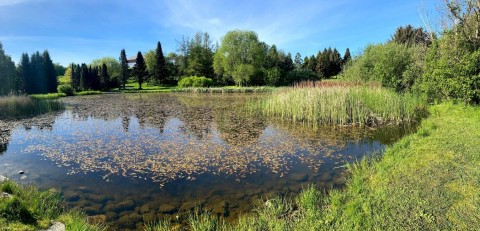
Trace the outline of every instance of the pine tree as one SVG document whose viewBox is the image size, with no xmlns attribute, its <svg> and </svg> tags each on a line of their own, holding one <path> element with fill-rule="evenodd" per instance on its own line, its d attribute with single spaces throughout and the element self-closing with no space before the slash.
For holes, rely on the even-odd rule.
<svg viewBox="0 0 480 231">
<path fill-rule="evenodd" d="M 136 76 L 139 86 L 139 90 L 143 89 L 142 88 L 142 85 L 145 79 L 145 78 L 148 74 L 147 70 L 146 69 L 146 64 L 143 57 L 142 53 L 139 51 L 137 54 L 136 62 L 133 68 L 134 72 L 135 77 Z"/>
<path fill-rule="evenodd" d="M 351 60 L 351 56 L 349 48 L 346 48 L 345 55 L 344 53 L 342 64 L 345 65 L 347 63 Z"/>
<path fill-rule="evenodd" d="M 17 68 L 17 75 L 20 80 L 22 84 L 21 91 L 26 92 L 24 93 L 31 94 L 33 91 L 33 87 L 34 81 L 32 81 L 30 71 L 31 67 L 30 66 L 30 59 L 28 54 L 27 53 L 23 53 L 21 59 L 21 60 Z"/>
<path fill-rule="evenodd" d="M 42 55 L 42 62 L 44 70 L 44 75 L 46 88 L 46 92 L 50 93 L 51 92 L 56 92 L 58 84 L 57 79 L 57 73 L 55 69 L 54 65 L 47 50 L 45 50 Z"/>
<path fill-rule="evenodd" d="M 8 94 L 12 92 L 16 92 L 17 90 L 16 88 L 15 90 L 16 83 L 16 79 L 17 77 L 15 67 L 15 63 L 12 61 L 10 56 L 6 55 L 2 45 L 0 42 L 0 95 Z"/>
<path fill-rule="evenodd" d="M 166 82 L 167 76 L 168 75 L 167 71 L 165 58 L 162 49 L 160 41 L 159 43 L 158 41 L 157 46 L 155 53 L 155 57 L 154 76 L 154 80 L 158 83 L 162 84 Z"/>
<path fill-rule="evenodd" d="M 124 90 L 129 74 L 129 68 L 127 59 L 125 49 L 122 49 L 121 52 L 119 60 L 120 62 L 121 68 L 120 77 L 119 81 L 123 88 Z"/>
<path fill-rule="evenodd" d="M 108 90 L 110 83 L 110 75 L 109 77 L 108 72 L 107 65 L 104 63 L 101 68 L 100 75 L 100 88 L 103 90 Z"/>
<path fill-rule="evenodd" d="M 40 94 L 47 93 L 48 91 L 47 83 L 45 75 L 45 71 L 43 62 L 43 58 L 38 51 L 36 53 L 32 54 L 31 59 L 31 71 L 30 73 L 32 77 L 31 80 L 33 83 L 32 93 L 35 94 Z"/>
<path fill-rule="evenodd" d="M 79 87 L 80 91 L 82 91 L 87 90 L 88 86 L 89 71 L 87 65 L 84 63 L 81 64 L 80 75 L 80 82 Z"/>
<path fill-rule="evenodd" d="M 294 59 L 294 65 L 296 70 L 298 70 L 302 69 L 303 61 L 301 57 L 301 54 L 297 52 Z"/>
</svg>

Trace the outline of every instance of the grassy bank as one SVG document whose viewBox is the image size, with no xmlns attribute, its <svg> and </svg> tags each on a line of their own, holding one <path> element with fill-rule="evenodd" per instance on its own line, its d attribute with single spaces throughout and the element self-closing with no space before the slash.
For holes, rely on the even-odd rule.
<svg viewBox="0 0 480 231">
<path fill-rule="evenodd" d="M 2 195 L 0 198 L 0 230 L 20 230 L 24 231 L 46 229 L 50 226 L 52 220 L 63 222 L 66 226 L 67 230 L 101 230 L 101 227 L 89 224 L 85 215 L 75 211 L 70 211 L 65 208 L 63 200 L 59 194 L 53 190 L 40 190 L 34 186 L 23 186 L 8 180 L 0 183 L 0 191 Z M 8 193 L 10 196 L 4 196 L 3 193 Z"/>
<path fill-rule="evenodd" d="M 411 94 L 407 94 L 401 95 L 384 88 L 371 86 L 335 86 L 308 88 L 289 88 L 275 92 L 272 96 L 256 105 L 255 110 L 261 111 L 266 115 L 278 117 L 285 120 L 308 123 L 314 126 L 321 125 L 346 125 L 350 124 L 369 125 L 374 125 L 388 123 L 392 123 L 411 122 L 417 120 L 425 111 L 423 100 Z"/>
<path fill-rule="evenodd" d="M 60 110 L 64 108 L 63 104 L 57 101 L 51 100 L 44 100 L 33 97 L 25 96 L 4 96 L 0 98 L 0 119 L 13 119 L 31 116 L 53 111 Z"/>
<path fill-rule="evenodd" d="M 480 228 L 480 108 L 446 103 L 431 107 L 429 118 L 423 121 L 417 133 L 407 136 L 386 150 L 383 156 L 368 160 L 363 160 L 350 166 L 348 170 L 350 174 L 345 188 L 340 190 L 334 189 L 326 193 L 321 193 L 313 187 L 306 188 L 302 193 L 292 200 L 277 198 L 266 201 L 251 214 L 243 217 L 235 224 L 229 225 L 207 214 L 192 216 L 189 229 L 194 230 L 476 230 Z M 150 230 L 170 230 L 164 222 L 156 226 L 152 226 Z"/>
</svg>

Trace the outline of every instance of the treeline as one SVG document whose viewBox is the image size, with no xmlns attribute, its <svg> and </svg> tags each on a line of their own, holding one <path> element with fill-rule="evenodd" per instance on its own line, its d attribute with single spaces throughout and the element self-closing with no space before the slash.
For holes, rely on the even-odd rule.
<svg viewBox="0 0 480 231">
<path fill-rule="evenodd" d="M 38 51 L 32 54 L 30 58 L 27 53 L 22 54 L 20 63 L 16 66 L 14 62 L 12 61 L 10 56 L 6 55 L 0 42 L 0 95 L 15 94 L 23 93 L 30 94 L 40 94 L 52 92 L 57 92 L 57 70 L 51 59 L 49 53 L 45 50 L 41 55 Z"/>
<path fill-rule="evenodd" d="M 100 66 L 88 66 L 84 63 L 80 64 L 71 64 L 69 72 L 71 79 L 71 86 L 75 91 L 98 90 L 107 90 L 114 87 L 118 86 L 117 82 L 110 80 L 110 76 L 108 73 L 108 69 L 106 64 L 104 63 Z"/>
<path fill-rule="evenodd" d="M 410 25 L 398 28 L 390 40 L 385 43 L 367 46 L 362 55 L 358 56 L 350 63 L 342 74 L 343 78 L 365 82 L 372 81 L 379 82 L 385 87 L 391 88 L 401 93 L 409 92 L 426 96 L 430 102 L 446 100 L 459 100 L 470 103 L 480 104 L 480 33 L 478 29 L 480 24 L 480 18 L 476 12 L 480 12 L 480 5 L 467 0 L 451 2 L 446 5 L 445 18 L 452 19 L 451 26 L 445 28 L 439 36 L 433 33 L 428 33 L 422 28 L 415 28 Z"/>
</svg>

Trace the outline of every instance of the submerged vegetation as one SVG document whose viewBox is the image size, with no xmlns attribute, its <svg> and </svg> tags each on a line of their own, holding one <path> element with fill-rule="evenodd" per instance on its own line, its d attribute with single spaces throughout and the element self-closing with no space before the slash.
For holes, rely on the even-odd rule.
<svg viewBox="0 0 480 231">
<path fill-rule="evenodd" d="M 288 89 L 277 91 L 268 98 L 262 101 L 257 105 L 264 114 L 279 117 L 282 119 L 312 124 L 313 126 L 334 124 L 332 125 L 342 125 L 357 124 L 361 126 L 367 126 L 392 123 L 410 123 L 416 121 L 421 116 L 425 114 L 424 103 L 422 99 L 412 94 L 407 93 L 401 95 L 387 89 L 379 87 L 366 86 L 340 85 Z"/>
<path fill-rule="evenodd" d="M 6 96 L 0 97 L 0 119 L 14 119 L 24 117 L 33 116 L 53 111 L 62 110 L 64 107 L 62 103 L 57 101 L 51 100 L 45 100 L 39 99 L 35 97 L 21 96 L 15 96 Z"/>
</svg>

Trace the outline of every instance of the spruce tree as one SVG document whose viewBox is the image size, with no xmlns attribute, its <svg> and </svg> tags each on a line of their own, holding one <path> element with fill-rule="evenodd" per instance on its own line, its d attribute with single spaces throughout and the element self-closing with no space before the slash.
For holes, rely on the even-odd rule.
<svg viewBox="0 0 480 231">
<path fill-rule="evenodd" d="M 16 81 L 16 77 L 15 63 L 12 61 L 10 56 L 6 55 L 2 45 L 0 42 L 0 95 L 3 95 L 8 94 L 12 92 L 16 92 L 17 90 L 15 89 Z"/>
<path fill-rule="evenodd" d="M 110 81 L 110 76 L 108 74 L 107 64 L 103 63 L 101 68 L 100 75 L 100 88 L 103 90 L 107 90 L 109 89 Z"/>
<path fill-rule="evenodd" d="M 136 62 L 133 68 L 134 74 L 136 76 L 139 86 L 139 90 L 143 89 L 142 88 L 142 85 L 145 79 L 145 78 L 148 74 L 148 73 L 146 69 L 146 65 L 145 61 L 141 52 L 139 51 L 137 54 Z"/>
<path fill-rule="evenodd" d="M 349 48 L 346 48 L 346 49 L 345 53 L 343 57 L 343 61 L 342 64 L 344 65 L 351 60 L 351 56 Z"/>
<path fill-rule="evenodd" d="M 54 92 L 56 92 L 58 84 L 57 79 L 57 73 L 55 69 L 54 65 L 47 50 L 45 50 L 42 55 L 42 62 L 44 70 L 44 74 L 46 90 L 47 93 Z"/>
<path fill-rule="evenodd" d="M 33 91 L 33 86 L 34 82 L 31 78 L 30 69 L 31 69 L 30 64 L 30 59 L 28 54 L 27 53 L 23 53 L 21 59 L 21 60 L 17 68 L 17 74 L 22 84 L 21 91 L 25 92 L 27 94 L 31 94 Z"/>
<path fill-rule="evenodd" d="M 161 44 L 162 43 L 158 42 L 157 47 L 155 51 L 155 57 L 154 76 L 154 80 L 158 83 L 162 84 L 166 82 L 167 77 L 168 73 L 167 71 L 165 58 L 162 49 Z"/>
<path fill-rule="evenodd" d="M 124 90 L 129 74 L 129 68 L 127 59 L 125 49 L 122 49 L 121 52 L 119 60 L 120 62 L 121 67 L 120 78 L 120 83 L 122 86 Z"/>
<path fill-rule="evenodd" d="M 38 51 L 36 53 L 32 54 L 31 59 L 31 71 L 30 73 L 32 77 L 31 82 L 32 80 L 33 86 L 32 93 L 35 94 L 40 94 L 47 93 L 48 91 L 47 82 L 45 76 L 45 71 L 43 62 L 43 58 Z"/>
<path fill-rule="evenodd" d="M 84 63 L 81 64 L 80 75 L 80 82 L 79 87 L 80 91 L 88 90 L 87 89 L 88 85 L 89 71 L 87 65 Z"/>
</svg>

